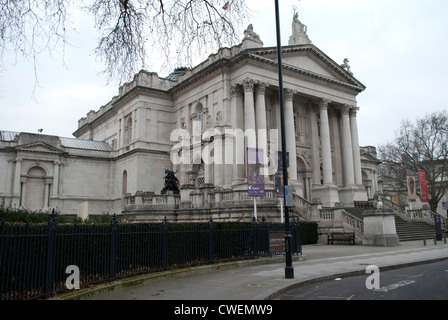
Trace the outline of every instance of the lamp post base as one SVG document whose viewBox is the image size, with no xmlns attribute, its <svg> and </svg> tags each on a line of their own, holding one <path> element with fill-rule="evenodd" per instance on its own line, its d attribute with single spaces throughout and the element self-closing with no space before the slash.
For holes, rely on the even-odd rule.
<svg viewBox="0 0 448 320">
<path fill-rule="evenodd" d="M 292 267 L 287 267 L 289 266 L 285 267 L 285 278 L 288 279 L 293 279 L 294 277 L 294 268 Z"/>
</svg>

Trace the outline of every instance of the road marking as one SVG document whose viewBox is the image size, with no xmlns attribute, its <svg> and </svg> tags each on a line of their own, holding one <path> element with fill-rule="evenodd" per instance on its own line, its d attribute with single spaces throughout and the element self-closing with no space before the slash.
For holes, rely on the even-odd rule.
<svg viewBox="0 0 448 320">
<path fill-rule="evenodd" d="M 318 298 L 325 299 L 345 299 L 343 300 L 347 299 L 347 297 L 343 297 L 331 296 L 318 296 Z"/>
<path fill-rule="evenodd" d="M 402 280 L 397 283 L 388 285 L 388 286 L 380 288 L 381 289 L 374 289 L 374 291 L 379 292 L 386 292 L 394 290 L 398 288 L 411 284 L 416 282 L 413 280 Z"/>
</svg>

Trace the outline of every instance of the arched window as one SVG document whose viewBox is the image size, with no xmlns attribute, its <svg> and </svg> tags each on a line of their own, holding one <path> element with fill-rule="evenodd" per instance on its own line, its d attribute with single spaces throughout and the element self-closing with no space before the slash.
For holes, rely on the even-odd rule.
<svg viewBox="0 0 448 320">
<path fill-rule="evenodd" d="M 201 133 L 204 131 L 205 127 L 205 122 L 204 109 L 202 103 L 198 103 L 198 104 L 196 107 L 197 121 L 199 121 L 199 122 Z"/>
<path fill-rule="evenodd" d="M 131 116 L 128 120 L 128 135 L 129 143 L 132 142 L 133 127 L 132 126 L 132 120 Z"/>
<path fill-rule="evenodd" d="M 128 144 L 132 142 L 132 123 L 133 125 L 132 117 L 128 116 L 125 121 L 124 136 L 124 140 L 125 144 Z"/>
</svg>

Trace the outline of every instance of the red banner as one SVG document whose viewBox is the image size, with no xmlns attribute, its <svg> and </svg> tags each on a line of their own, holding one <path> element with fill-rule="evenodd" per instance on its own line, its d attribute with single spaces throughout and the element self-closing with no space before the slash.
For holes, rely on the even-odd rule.
<svg viewBox="0 0 448 320">
<path fill-rule="evenodd" d="M 423 202 L 427 202 L 429 201 L 428 188 L 426 177 L 426 174 L 424 170 L 418 170 L 418 174 L 419 178 L 421 193 L 421 201 Z"/>
</svg>

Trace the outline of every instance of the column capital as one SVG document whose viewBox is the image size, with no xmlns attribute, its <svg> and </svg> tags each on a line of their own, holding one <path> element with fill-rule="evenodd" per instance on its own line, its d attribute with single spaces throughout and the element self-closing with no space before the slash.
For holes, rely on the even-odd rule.
<svg viewBox="0 0 448 320">
<path fill-rule="evenodd" d="M 269 85 L 269 84 L 264 82 L 258 81 L 257 81 L 255 89 L 256 94 L 260 94 L 264 95 L 265 93 L 266 87 L 270 86 Z"/>
<path fill-rule="evenodd" d="M 242 93 L 241 86 L 239 84 L 235 84 L 231 86 L 230 91 L 230 96 L 233 97 L 240 95 L 242 95 Z"/>
<path fill-rule="evenodd" d="M 319 110 L 328 110 L 328 106 L 331 102 L 331 100 L 330 99 L 322 98 L 317 101 L 317 104 L 319 108 Z"/>
<path fill-rule="evenodd" d="M 294 92 L 292 89 L 285 88 L 284 91 L 284 95 L 285 101 L 288 100 L 293 100 Z"/>
<path fill-rule="evenodd" d="M 342 114 L 345 115 L 349 115 L 349 114 L 351 107 L 350 105 L 344 104 L 340 109 Z"/>
<path fill-rule="evenodd" d="M 249 78 L 245 78 L 243 81 L 242 85 L 244 89 L 245 92 L 253 92 L 254 90 L 255 81 L 253 79 Z"/>
<path fill-rule="evenodd" d="M 356 106 L 351 106 L 350 111 L 350 117 L 356 117 L 357 115 L 357 110 L 358 112 L 360 108 Z"/>
</svg>

